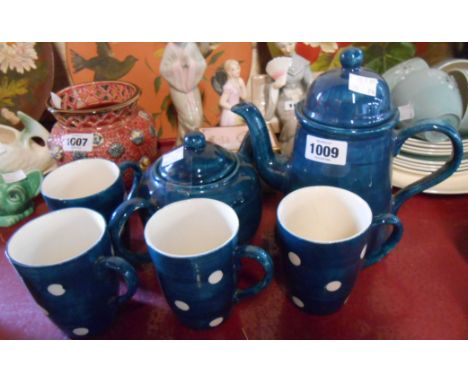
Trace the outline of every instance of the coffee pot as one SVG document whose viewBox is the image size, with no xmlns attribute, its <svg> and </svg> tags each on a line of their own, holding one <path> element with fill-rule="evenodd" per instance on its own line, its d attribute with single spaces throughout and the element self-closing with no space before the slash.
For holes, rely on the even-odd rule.
<svg viewBox="0 0 468 382">
<path fill-rule="evenodd" d="M 423 120 L 405 130 L 397 131 L 395 127 L 399 121 L 399 110 L 393 106 L 389 88 L 384 79 L 376 73 L 362 67 L 363 61 L 363 51 L 357 48 L 349 48 L 341 53 L 341 68 L 322 73 L 311 85 L 305 100 L 296 105 L 296 116 L 299 124 L 294 143 L 294 148 L 290 158 L 273 153 L 266 124 L 258 109 L 251 103 L 240 103 L 231 110 L 243 117 L 249 128 L 254 160 L 261 177 L 272 187 L 286 193 L 305 186 L 326 185 L 347 189 L 361 196 L 370 206 L 374 215 L 386 213 L 397 213 L 402 204 L 413 196 L 443 181 L 456 171 L 462 159 L 463 147 L 461 139 L 455 128 L 447 120 Z M 438 170 L 392 195 L 392 160 L 399 152 L 404 142 L 414 135 L 430 131 L 440 132 L 448 137 L 453 147 L 451 159 Z M 382 259 L 387 253 L 381 246 L 389 234 L 385 228 L 375 228 L 369 243 L 366 265 L 370 265 Z"/>
</svg>

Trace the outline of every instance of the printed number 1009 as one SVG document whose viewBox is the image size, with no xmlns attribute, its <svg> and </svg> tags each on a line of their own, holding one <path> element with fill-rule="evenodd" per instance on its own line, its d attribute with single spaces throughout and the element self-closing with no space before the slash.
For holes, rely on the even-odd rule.
<svg viewBox="0 0 468 382">
<path fill-rule="evenodd" d="M 311 154 L 328 158 L 329 157 L 333 158 L 337 158 L 339 155 L 339 151 L 338 147 L 334 147 L 326 146 L 319 144 L 312 143 L 311 145 L 310 143 Z"/>
</svg>

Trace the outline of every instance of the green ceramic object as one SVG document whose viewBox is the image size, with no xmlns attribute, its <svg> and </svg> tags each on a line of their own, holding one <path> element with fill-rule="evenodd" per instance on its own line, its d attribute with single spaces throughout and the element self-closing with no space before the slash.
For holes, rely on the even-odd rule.
<svg viewBox="0 0 468 382">
<path fill-rule="evenodd" d="M 34 209 L 33 199 L 37 196 L 40 191 L 40 187 L 43 177 L 41 172 L 37 170 L 33 170 L 27 174 L 25 178 L 19 181 L 11 182 L 4 175 L 0 174 L 0 227 L 10 227 L 33 213 Z"/>
</svg>

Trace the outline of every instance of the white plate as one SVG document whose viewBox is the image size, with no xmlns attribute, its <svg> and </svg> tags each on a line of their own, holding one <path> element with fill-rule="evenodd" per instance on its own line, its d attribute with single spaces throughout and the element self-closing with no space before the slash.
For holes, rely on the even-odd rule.
<svg viewBox="0 0 468 382">
<path fill-rule="evenodd" d="M 450 150 L 452 146 L 449 140 L 438 143 L 430 142 L 414 138 L 408 138 L 405 142 L 404 144 L 408 146 L 413 147 L 425 149 L 442 150 Z M 468 147 L 468 138 L 467 140 L 466 138 L 462 140 L 464 148 Z"/>
<path fill-rule="evenodd" d="M 468 193 L 468 172 L 463 172 L 459 173 L 456 173 L 441 183 L 431 188 L 424 191 L 424 193 L 437 194 L 445 194 L 449 195 L 466 194 Z M 409 171 L 393 166 L 393 171 L 392 182 L 393 186 L 401 188 L 406 186 L 422 178 L 428 174 L 426 173 L 413 171 Z"/>
<path fill-rule="evenodd" d="M 422 159 L 414 158 L 403 155 L 398 155 L 398 156 L 394 158 L 397 159 L 401 161 L 418 165 L 423 166 L 441 166 L 447 162 L 449 160 L 438 160 Z M 461 167 L 462 166 L 468 165 L 468 158 L 466 159 L 462 159 L 461 163 Z"/>
<path fill-rule="evenodd" d="M 452 152 L 452 148 L 445 150 L 426 149 L 419 148 L 410 146 L 404 144 L 401 149 L 401 152 L 405 152 L 424 156 L 450 156 Z M 468 152 L 468 148 L 464 148 L 464 152 Z"/>
<path fill-rule="evenodd" d="M 394 160 L 393 164 L 397 166 L 404 167 L 405 169 L 425 172 L 429 174 L 438 170 L 438 169 L 443 166 L 419 166 L 412 164 L 411 164 L 394 159 Z M 457 170 L 457 172 L 463 172 L 468 171 L 468 165 L 464 165 L 466 166 L 460 166 Z"/>
</svg>

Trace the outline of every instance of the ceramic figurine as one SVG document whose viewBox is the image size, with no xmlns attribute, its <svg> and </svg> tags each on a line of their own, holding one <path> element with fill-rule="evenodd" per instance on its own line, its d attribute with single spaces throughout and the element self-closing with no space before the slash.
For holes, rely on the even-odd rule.
<svg viewBox="0 0 468 382">
<path fill-rule="evenodd" d="M 292 42 L 277 42 L 276 46 L 280 49 L 284 56 L 276 58 L 269 62 L 266 69 L 267 72 L 273 80 L 270 86 L 269 93 L 269 101 L 266 110 L 266 119 L 270 120 L 275 112 L 280 120 L 282 125 L 279 139 L 282 153 L 286 155 L 290 155 L 292 151 L 294 139 L 297 128 L 297 121 L 294 111 L 295 105 L 304 98 L 307 90 L 313 80 L 312 73 L 310 67 L 310 62 L 296 53 L 295 48 L 296 43 Z"/>
<path fill-rule="evenodd" d="M 17 223 L 26 217 L 32 214 L 34 209 L 33 200 L 39 193 L 42 179 L 42 173 L 38 170 L 32 170 L 23 179 L 16 181 L 9 181 L 5 174 L 0 174 L 0 227 L 9 227 Z"/>
<path fill-rule="evenodd" d="M 171 42 L 166 45 L 160 67 L 160 71 L 163 78 L 167 80 L 170 86 L 170 94 L 178 115 L 178 125 L 179 133 L 176 144 L 180 144 L 187 133 L 198 129 L 202 126 L 203 118 L 203 111 L 200 92 L 198 88 L 198 84 L 203 77 L 204 72 L 206 68 L 206 63 L 197 45 L 192 42 Z"/>
<path fill-rule="evenodd" d="M 125 161 L 132 161 L 140 164 L 143 169 L 149 162 L 155 160 L 158 152 L 158 140 L 151 116 L 137 104 L 141 93 L 140 89 L 136 85 L 121 81 L 102 81 L 74 85 L 57 92 L 58 97 L 49 98 L 49 110 L 58 121 L 52 129 L 48 144 L 51 154 L 60 165 L 77 159 L 98 157 L 109 159 L 119 164 Z"/>
<path fill-rule="evenodd" d="M 244 82 L 240 75 L 240 71 L 241 69 L 238 61 L 234 60 L 227 60 L 224 64 L 224 69 L 227 74 L 228 79 L 227 80 L 223 87 L 223 92 L 220 99 L 219 104 L 221 106 L 222 110 L 220 121 L 220 126 L 224 127 L 241 125 L 243 121 L 238 115 L 231 112 L 231 107 L 239 103 L 241 99 L 246 101 L 247 95 L 247 90 Z"/>
<path fill-rule="evenodd" d="M 399 120 L 399 113 L 392 103 L 388 85 L 378 74 L 362 67 L 363 54 L 360 49 L 352 48 L 344 51 L 341 55 L 342 68 L 329 71 L 318 77 L 310 86 L 306 99 L 297 106 L 295 110 L 299 123 L 291 159 L 273 154 L 265 122 L 255 105 L 247 103 L 235 105 L 232 110 L 245 118 L 249 127 L 256 165 L 263 179 L 273 187 L 286 193 L 305 186 L 326 185 L 344 188 L 357 194 L 367 201 L 375 215 L 397 212 L 403 203 L 413 196 L 443 181 L 456 171 L 463 157 L 463 146 L 460 136 L 453 126 L 442 120 L 429 120 L 420 122 L 409 128 L 396 132 L 395 127 Z M 416 134 L 435 130 L 447 135 L 453 146 L 453 156 L 441 169 L 402 189 L 394 196 L 392 195 L 391 174 L 393 156 L 397 155 L 405 141 Z M 368 264 L 381 260 L 383 253 L 375 253 L 374 249 L 379 248 L 388 236 L 386 229 L 374 229 L 369 247 Z"/>
<path fill-rule="evenodd" d="M 18 112 L 17 114 L 24 126 L 22 132 L 16 129 L 5 125 L 0 125 L 0 173 L 8 173 L 20 170 L 26 172 L 37 169 L 43 172 L 47 172 L 55 166 L 55 161 L 51 157 L 45 144 L 49 137 L 49 132 L 38 122 L 24 113 Z M 39 138 L 44 142 L 44 146 L 37 143 L 32 138 Z"/>
</svg>

